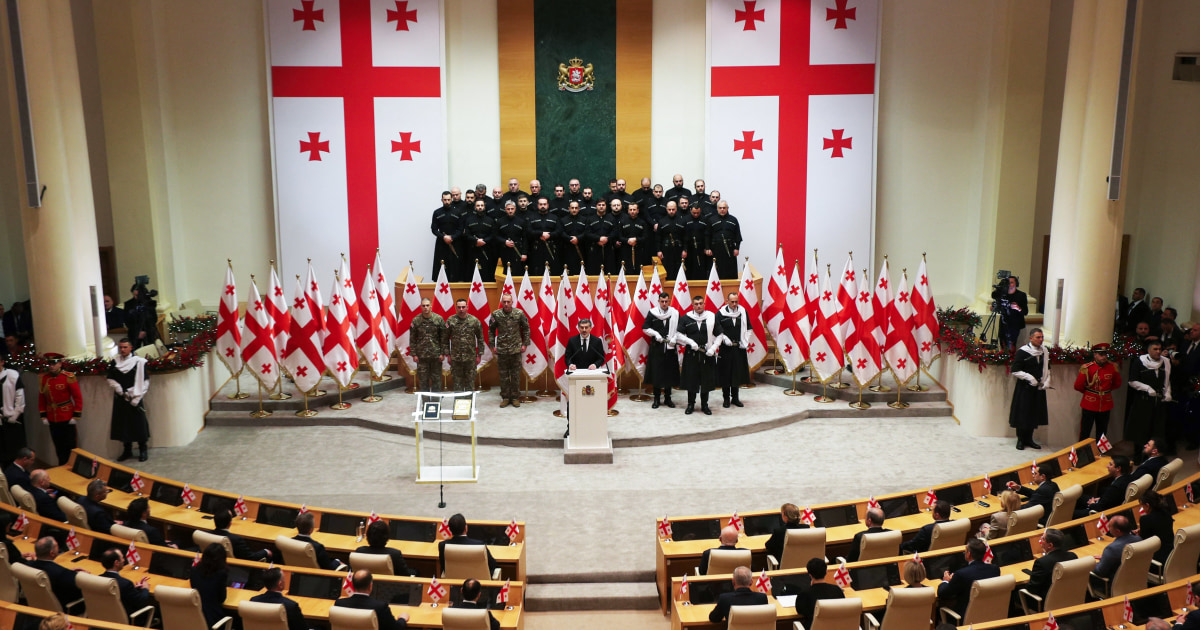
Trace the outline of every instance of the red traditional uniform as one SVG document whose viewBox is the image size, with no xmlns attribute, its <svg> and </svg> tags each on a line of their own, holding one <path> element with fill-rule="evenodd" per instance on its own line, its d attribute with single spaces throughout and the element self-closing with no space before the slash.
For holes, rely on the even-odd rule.
<svg viewBox="0 0 1200 630">
<path fill-rule="evenodd" d="M 40 376 L 39 397 L 39 411 L 43 420 L 48 424 L 58 458 L 59 466 L 66 463 L 71 451 L 76 445 L 76 429 L 74 422 L 80 417 L 82 410 L 82 395 L 76 376 L 72 373 L 61 371 L 57 374 L 44 373 Z"/>
<path fill-rule="evenodd" d="M 1080 405 L 1082 409 L 1081 416 L 1080 441 L 1089 438 L 1095 424 L 1097 439 L 1106 433 L 1110 414 L 1113 404 L 1112 392 L 1122 385 L 1122 379 L 1118 369 L 1111 361 L 1101 365 L 1095 362 L 1090 362 L 1081 366 L 1074 385 L 1075 389 L 1083 394 Z M 1108 344 L 1097 344 L 1093 349 L 1094 354 L 1107 355 L 1109 348 Z"/>
</svg>

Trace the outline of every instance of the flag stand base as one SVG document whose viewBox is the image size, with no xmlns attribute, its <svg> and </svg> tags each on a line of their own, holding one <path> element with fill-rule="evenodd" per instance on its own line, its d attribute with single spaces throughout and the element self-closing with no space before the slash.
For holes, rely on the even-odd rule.
<svg viewBox="0 0 1200 630">
<path fill-rule="evenodd" d="M 886 393 L 892 391 L 892 387 L 891 389 L 890 386 L 882 385 L 876 385 L 868 388 L 870 391 L 878 393 Z"/>
<path fill-rule="evenodd" d="M 358 389 L 360 386 L 360 384 L 352 382 L 344 389 Z"/>
<path fill-rule="evenodd" d="M 332 405 L 331 404 L 331 409 L 338 410 L 345 410 L 350 408 L 352 406 L 350 404 L 343 401 L 342 396 L 344 389 L 350 389 L 348 388 L 343 388 L 339 387 L 338 396 L 338 402 Z"/>
<path fill-rule="evenodd" d="M 748 383 L 740 385 L 740 389 L 753 389 L 757 387 L 756 383 L 750 382 L 752 383 Z"/>
<path fill-rule="evenodd" d="M 278 391 L 275 393 L 270 395 L 268 399 L 275 400 L 287 400 L 292 398 L 291 394 L 283 392 L 282 385 L 283 379 L 281 378 L 278 384 Z"/>
<path fill-rule="evenodd" d="M 392 380 L 393 376 L 385 374 L 377 377 L 372 377 L 372 380 L 376 382 L 386 382 Z"/>
<path fill-rule="evenodd" d="M 849 404 L 851 408 L 862 410 L 863 409 L 868 409 L 872 406 L 868 403 L 862 401 L 862 396 L 863 388 L 859 387 L 859 396 L 858 400 Z"/>
<path fill-rule="evenodd" d="M 643 389 L 644 387 L 643 377 L 639 375 L 639 385 L 636 393 L 629 396 L 629 400 L 636 402 L 644 402 L 650 400 L 651 396 L 644 393 Z"/>
<path fill-rule="evenodd" d="M 528 392 L 529 384 L 529 375 L 522 370 L 523 375 L 525 380 L 524 394 L 518 397 L 518 400 L 523 403 L 531 403 L 537 401 L 537 397 L 529 394 Z"/>
<path fill-rule="evenodd" d="M 927 386 L 923 386 L 920 382 L 921 371 L 920 367 L 917 372 L 917 380 L 915 385 L 910 385 L 906 388 L 910 391 L 917 392 L 922 392 L 930 390 Z"/>
<path fill-rule="evenodd" d="M 252 418 L 259 418 L 271 416 L 273 412 L 263 409 L 263 403 L 262 386 L 260 381 L 258 388 L 259 390 L 259 409 L 249 414 Z"/>
<path fill-rule="evenodd" d="M 826 389 L 826 384 L 822 382 L 822 393 L 819 395 L 814 397 L 814 401 L 821 403 L 831 403 L 836 400 L 825 395 Z"/>
<path fill-rule="evenodd" d="M 784 394 L 790 396 L 801 396 L 805 393 L 798 389 L 796 383 L 797 383 L 796 372 L 799 370 L 793 370 L 792 374 L 792 387 L 783 391 Z"/>
<path fill-rule="evenodd" d="M 839 382 L 828 385 L 828 387 L 838 390 L 840 390 L 849 388 L 849 384 L 843 381 L 839 381 Z"/>
<path fill-rule="evenodd" d="M 308 394 L 304 392 L 304 409 L 296 412 L 295 415 L 298 417 L 303 417 L 305 418 L 317 416 L 318 412 L 314 410 L 308 409 Z"/>
<path fill-rule="evenodd" d="M 374 384 L 376 380 L 374 377 L 369 380 L 370 386 L 370 394 L 367 396 L 362 398 L 361 401 L 365 403 L 375 403 L 381 401 L 382 397 L 374 393 Z"/>
<path fill-rule="evenodd" d="M 609 409 L 607 413 L 608 416 L 611 417 L 619 415 L 619 411 L 615 409 Z"/>
<path fill-rule="evenodd" d="M 897 390 L 896 388 L 897 397 L 896 401 L 888 403 L 887 402 L 887 406 L 894 409 L 904 409 L 909 407 L 909 403 L 903 402 L 901 399 L 901 391 L 904 388 L 898 385 Z"/>
<path fill-rule="evenodd" d="M 474 391 L 486 392 L 491 390 L 491 387 L 483 384 L 482 381 L 482 375 L 477 368 L 477 384 Z"/>
<path fill-rule="evenodd" d="M 552 412 L 555 417 L 564 418 L 566 417 L 566 414 L 559 409 L 557 409 Z"/>
<path fill-rule="evenodd" d="M 240 387 L 240 371 L 239 374 L 233 376 L 233 380 L 235 380 L 236 389 L 235 393 L 227 395 L 227 398 L 231 400 L 241 400 L 249 397 L 248 393 L 241 392 Z"/>
<path fill-rule="evenodd" d="M 786 370 L 781 370 L 779 366 L 778 355 L 778 348 L 773 348 L 773 364 L 771 368 L 764 370 L 764 373 L 775 376 L 786 374 Z"/>
</svg>

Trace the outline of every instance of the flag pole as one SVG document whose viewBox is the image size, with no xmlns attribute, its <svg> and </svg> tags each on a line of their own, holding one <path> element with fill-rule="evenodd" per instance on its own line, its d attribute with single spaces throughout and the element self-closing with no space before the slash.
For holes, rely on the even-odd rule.
<svg viewBox="0 0 1200 630">
<path fill-rule="evenodd" d="M 551 398 L 557 396 L 554 391 L 549 389 L 550 375 L 549 368 L 544 373 L 544 388 L 536 393 L 537 397 L 542 398 Z"/>
<path fill-rule="evenodd" d="M 814 401 L 821 403 L 831 403 L 836 400 L 826 395 L 826 381 L 821 379 L 822 390 L 820 395 L 814 397 Z"/>
<path fill-rule="evenodd" d="M 268 397 L 272 400 L 286 400 L 292 398 L 291 394 L 283 392 L 282 384 L 284 379 L 282 377 L 278 380 L 277 387 L 277 391 Z"/>
<path fill-rule="evenodd" d="M 784 394 L 790 396 L 801 396 L 805 393 L 797 388 L 797 378 L 796 376 L 798 369 L 791 372 L 792 380 L 792 384 L 791 388 L 783 391 Z"/>
<path fill-rule="evenodd" d="M 901 393 L 904 388 L 898 383 L 896 390 L 897 396 L 896 401 L 888 403 L 887 404 L 890 408 L 897 409 L 901 409 L 908 408 L 909 404 L 901 400 Z"/>
<path fill-rule="evenodd" d="M 258 410 L 254 411 L 249 414 L 251 417 L 258 418 L 266 417 L 272 415 L 272 412 L 264 409 L 263 406 L 263 390 L 261 381 L 258 382 Z"/>
<path fill-rule="evenodd" d="M 341 386 L 339 382 L 338 395 L 338 402 L 330 406 L 335 410 L 343 410 L 348 409 L 352 406 L 350 404 L 343 401 L 343 393 L 346 388 Z"/>
<path fill-rule="evenodd" d="M 249 394 L 243 393 L 240 389 L 240 378 L 241 370 L 236 374 L 232 375 L 232 379 L 235 381 L 236 389 L 235 393 L 227 395 L 227 398 L 231 400 L 241 400 L 249 397 Z"/>
<path fill-rule="evenodd" d="M 872 406 L 868 403 L 867 403 L 862 400 L 863 390 L 864 388 L 860 385 L 858 389 L 858 400 L 849 404 L 850 407 L 856 409 L 867 409 Z"/>
<path fill-rule="evenodd" d="M 909 385 L 908 387 L 909 391 L 920 392 L 928 391 L 929 387 L 921 385 L 920 379 L 923 369 L 919 364 L 917 372 L 917 381 L 915 385 Z"/>
<path fill-rule="evenodd" d="M 877 384 L 869 387 L 869 390 L 873 392 L 882 393 L 890 392 L 891 390 L 890 386 L 884 385 L 882 379 L 883 374 L 882 371 L 876 377 Z"/>
<path fill-rule="evenodd" d="M 313 417 L 319 414 L 317 411 L 309 409 L 308 404 L 309 395 L 308 392 L 303 392 L 304 402 L 304 409 L 296 412 L 295 415 L 298 417 Z"/>
<path fill-rule="evenodd" d="M 638 383 L 637 393 L 630 395 L 629 400 L 637 402 L 644 402 L 650 400 L 652 397 L 644 393 L 644 376 L 635 369 L 634 372 L 637 377 Z"/>
<path fill-rule="evenodd" d="M 537 397 L 529 394 L 529 382 L 530 380 L 527 372 L 523 369 L 521 370 L 525 383 L 525 387 L 523 388 L 524 394 L 518 398 L 519 401 L 525 403 L 537 402 Z"/>
<path fill-rule="evenodd" d="M 361 399 L 363 403 L 373 403 L 381 401 L 382 397 L 374 393 L 374 385 L 377 380 L 372 376 L 368 379 L 370 391 L 369 390 L 369 395 Z"/>
</svg>

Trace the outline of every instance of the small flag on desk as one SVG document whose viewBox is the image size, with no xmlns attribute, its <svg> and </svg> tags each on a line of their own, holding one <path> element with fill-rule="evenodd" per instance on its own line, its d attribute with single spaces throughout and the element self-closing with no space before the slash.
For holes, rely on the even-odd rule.
<svg viewBox="0 0 1200 630">
<path fill-rule="evenodd" d="M 349 570 L 345 576 L 342 583 L 342 591 L 348 594 L 353 594 L 352 570 Z"/>
<path fill-rule="evenodd" d="M 196 497 L 195 493 L 191 489 L 189 484 L 185 483 L 185 484 L 181 493 L 181 498 L 184 502 L 184 503 L 189 505 L 195 501 Z"/>
<path fill-rule="evenodd" d="M 1140 505 L 1139 504 L 1138 513 L 1139 516 L 1144 515 L 1146 514 L 1146 510 L 1144 506 L 1144 504 Z"/>
<path fill-rule="evenodd" d="M 131 541 L 126 552 L 126 563 L 136 567 L 141 561 L 140 555 L 133 541 Z"/>
<path fill-rule="evenodd" d="M 668 539 L 672 537 L 673 532 L 671 524 L 666 515 L 660 521 L 657 526 L 658 533 L 661 538 Z"/>
<path fill-rule="evenodd" d="M 369 525 L 381 520 L 382 520 L 377 514 L 373 509 L 367 520 L 367 524 Z"/>
<path fill-rule="evenodd" d="M 678 592 L 681 597 L 687 595 L 689 587 L 686 574 L 682 576 L 680 587 Z"/>
<path fill-rule="evenodd" d="M 983 562 L 988 564 L 992 564 L 994 559 L 994 555 L 990 546 L 985 543 L 985 553 L 983 558 Z"/>
<path fill-rule="evenodd" d="M 1050 613 L 1042 629 L 1043 630 L 1059 630 L 1059 625 L 1055 619 L 1052 613 Z"/>
<path fill-rule="evenodd" d="M 434 576 L 430 583 L 427 592 L 433 603 L 437 603 L 446 597 L 447 593 L 445 586 L 443 585 Z"/>
<path fill-rule="evenodd" d="M 99 464 L 98 461 L 93 460 L 91 467 L 91 477 L 95 477 L 98 471 Z"/>
<path fill-rule="evenodd" d="M 1195 503 L 1193 486 L 1190 482 L 1186 487 L 1185 492 L 1188 503 Z"/>
<path fill-rule="evenodd" d="M 144 482 L 140 476 L 139 472 L 135 471 L 130 481 L 130 488 L 136 492 L 141 493 L 144 487 Z"/>
<path fill-rule="evenodd" d="M 201 556 L 200 552 L 196 552 L 192 562 L 192 566 L 194 567 L 198 566 L 201 561 Z M 273 562 L 268 569 L 273 568 Z"/>
<path fill-rule="evenodd" d="M 911 560 L 913 562 L 918 563 L 918 564 L 922 562 L 918 552 L 914 552 L 914 554 Z"/>
<path fill-rule="evenodd" d="M 1186 587 L 1185 604 L 1186 606 L 1190 607 L 1194 606 L 1198 603 L 1198 599 L 1193 589 L 1193 585 L 1189 582 Z"/>
<path fill-rule="evenodd" d="M 925 495 L 924 501 L 925 505 L 930 506 L 934 505 L 937 501 L 937 497 L 936 493 L 933 488 L 930 488 Z"/>
<path fill-rule="evenodd" d="M 302 504 L 298 510 L 298 514 L 303 514 L 309 512 L 309 510 L 306 505 L 307 504 Z"/>
<path fill-rule="evenodd" d="M 1122 616 L 1123 620 L 1132 623 L 1134 619 L 1134 615 L 1132 605 L 1127 596 L 1125 596 L 1123 606 L 1123 612 Z"/>
<path fill-rule="evenodd" d="M 511 542 L 515 542 L 520 533 L 519 527 L 516 520 L 514 518 L 506 528 L 505 532 L 510 541 Z"/>
<path fill-rule="evenodd" d="M 66 540 L 66 545 L 70 551 L 74 551 L 79 548 L 80 544 L 76 535 L 75 529 L 72 527 L 69 531 Z"/>
<path fill-rule="evenodd" d="M 848 588 L 851 586 L 852 582 L 849 572 L 845 565 L 845 562 L 841 562 L 834 573 L 834 582 L 841 588 Z"/>
<path fill-rule="evenodd" d="M 815 515 L 813 511 L 810 507 L 806 506 L 802 513 L 801 520 L 806 524 L 810 526 L 815 525 Z"/>
<path fill-rule="evenodd" d="M 24 531 L 28 525 L 29 521 L 24 511 L 22 511 L 14 522 L 11 527 L 12 530 L 19 533 Z"/>
<path fill-rule="evenodd" d="M 1102 455 L 1107 453 L 1112 449 L 1112 445 L 1107 438 L 1103 433 L 1097 442 L 1098 449 Z"/>
<path fill-rule="evenodd" d="M 868 509 L 880 509 L 880 505 L 873 495 L 869 499 L 867 505 Z"/>
<path fill-rule="evenodd" d="M 244 517 L 248 512 L 248 507 L 242 495 L 239 495 L 234 505 L 234 511 L 236 515 Z"/>
<path fill-rule="evenodd" d="M 985 495 L 991 494 L 992 486 L 989 475 L 985 472 L 983 480 L 983 487 Z"/>
<path fill-rule="evenodd" d="M 438 537 L 443 538 L 449 538 L 453 537 L 448 525 L 448 519 L 444 518 L 438 526 Z"/>
<path fill-rule="evenodd" d="M 755 584 L 755 588 L 759 591 L 766 594 L 770 594 L 772 585 L 769 577 L 768 577 L 765 569 L 763 569 L 757 578 Z"/>
<path fill-rule="evenodd" d="M 496 599 L 496 603 L 507 604 L 509 600 L 510 581 L 507 579 L 498 593 Z"/>
<path fill-rule="evenodd" d="M 1037 475 L 1038 473 L 1038 465 L 1036 461 L 1037 460 L 1035 460 L 1031 462 L 1031 470 L 1030 468 L 1031 475 Z"/>
<path fill-rule="evenodd" d="M 1078 456 L 1075 447 L 1072 446 L 1068 456 L 1070 462 L 1072 467 L 1078 467 Z"/>
<path fill-rule="evenodd" d="M 1103 514 L 1101 514 L 1096 523 L 1096 527 L 1098 532 L 1102 535 L 1107 535 L 1109 532 L 1109 520 L 1107 516 Z"/>
<path fill-rule="evenodd" d="M 734 511 L 729 521 L 729 525 L 735 528 L 739 533 L 744 532 L 744 525 L 743 520 L 736 511 Z"/>
</svg>

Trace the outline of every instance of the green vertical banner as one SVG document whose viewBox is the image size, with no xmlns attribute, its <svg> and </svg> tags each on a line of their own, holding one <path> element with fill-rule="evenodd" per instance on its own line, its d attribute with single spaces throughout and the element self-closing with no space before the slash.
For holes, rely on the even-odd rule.
<svg viewBox="0 0 1200 630">
<path fill-rule="evenodd" d="M 608 182 L 616 171 L 616 4 L 614 0 L 534 0 L 536 139 L 537 173 L 548 196 L 556 184 L 566 185 L 570 178 L 578 178 L 584 187 L 593 187 L 597 199 L 608 191 Z"/>
</svg>

